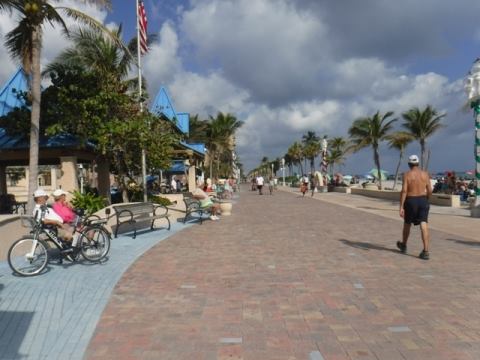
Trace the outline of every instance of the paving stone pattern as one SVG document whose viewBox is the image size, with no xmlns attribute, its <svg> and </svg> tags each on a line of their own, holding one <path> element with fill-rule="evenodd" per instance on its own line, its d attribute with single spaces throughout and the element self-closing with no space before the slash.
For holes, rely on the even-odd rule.
<svg viewBox="0 0 480 360">
<path fill-rule="evenodd" d="M 113 240 L 108 260 L 99 265 L 83 262 L 71 263 L 66 261 L 61 265 L 50 264 L 42 275 L 29 278 L 14 276 L 6 262 L 0 262 L 0 359 L 82 359 L 87 346 L 102 312 L 110 297 L 111 292 L 125 270 L 142 254 L 158 242 L 186 226 L 174 224 L 170 233 L 164 229 L 146 233 L 134 239 L 130 236 L 120 236 Z"/>
<path fill-rule="evenodd" d="M 398 221 L 285 192 L 261 196 L 244 190 L 240 202 L 234 206 L 232 216 L 188 228 L 155 246 L 129 269 L 117 285 L 97 327 L 86 354 L 86 359 L 188 359 L 201 360 L 250 359 L 254 360 L 305 359 L 384 359 L 388 360 L 405 359 L 480 359 L 480 334 L 479 243 L 432 230 L 431 261 L 424 261 L 417 258 L 421 250 L 419 230 L 413 229 L 407 255 L 399 254 L 394 245 L 400 236 L 401 225 Z"/>
</svg>

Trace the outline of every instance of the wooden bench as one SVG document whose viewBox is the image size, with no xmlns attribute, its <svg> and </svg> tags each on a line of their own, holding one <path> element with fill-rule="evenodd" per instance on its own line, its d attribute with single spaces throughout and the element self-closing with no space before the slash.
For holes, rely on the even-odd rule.
<svg viewBox="0 0 480 360">
<path fill-rule="evenodd" d="M 150 222 L 150 229 L 154 231 L 154 222 L 158 219 L 166 219 L 168 223 L 168 229 L 169 231 L 171 226 L 167 207 L 159 204 L 147 203 L 133 203 L 129 204 L 113 205 L 116 217 L 115 239 L 117 236 L 119 227 L 124 224 L 129 224 L 134 226 L 134 234 L 133 238 L 136 238 L 137 224 Z"/>
<path fill-rule="evenodd" d="M 193 197 L 192 193 L 184 193 L 183 195 L 183 199 L 185 206 L 185 216 L 182 223 L 186 223 L 187 218 L 192 214 L 195 213 L 199 214 L 200 222 L 201 225 L 203 222 L 203 214 L 209 212 L 211 208 L 211 206 L 203 208 L 200 207 L 200 201 L 197 199 Z"/>
</svg>

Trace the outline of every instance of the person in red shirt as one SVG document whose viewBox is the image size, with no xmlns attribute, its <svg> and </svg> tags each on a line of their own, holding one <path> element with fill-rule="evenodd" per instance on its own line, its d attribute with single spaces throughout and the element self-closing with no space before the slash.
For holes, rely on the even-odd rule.
<svg viewBox="0 0 480 360">
<path fill-rule="evenodd" d="M 70 224 L 74 223 L 77 217 L 71 206 L 67 201 L 66 198 L 67 193 L 60 189 L 56 189 L 52 194 L 54 198 L 54 203 L 52 207 L 56 214 L 60 216 L 64 222 Z"/>
</svg>

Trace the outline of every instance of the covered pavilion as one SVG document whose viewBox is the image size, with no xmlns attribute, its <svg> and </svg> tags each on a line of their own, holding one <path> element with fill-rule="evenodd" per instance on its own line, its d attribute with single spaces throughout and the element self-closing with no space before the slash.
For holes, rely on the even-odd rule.
<svg viewBox="0 0 480 360">
<path fill-rule="evenodd" d="M 172 174 L 182 172 L 187 175 L 188 187 L 189 191 L 193 191 L 196 186 L 196 179 L 205 158 L 205 148 L 204 144 L 190 144 L 184 141 L 182 141 L 175 145 L 175 157 L 171 169 L 162 169 L 165 174 Z M 161 87 L 152 104 L 150 111 L 161 118 L 173 122 L 178 133 L 184 137 L 188 136 L 189 130 L 189 114 L 184 112 L 176 112 L 165 88 Z"/>
<path fill-rule="evenodd" d="M 50 189 L 61 188 L 67 191 L 78 190 L 79 184 L 78 179 L 79 169 L 78 165 L 86 163 L 96 165 L 95 187 L 97 187 L 100 194 L 109 198 L 110 184 L 108 163 L 102 160 L 95 151 L 92 144 L 81 144 L 73 135 L 64 134 L 50 137 L 42 137 L 39 146 L 39 165 L 51 165 L 50 176 Z M 7 195 L 7 166 L 26 166 L 26 179 L 28 179 L 29 147 L 29 139 L 24 136 L 9 136 L 4 129 L 0 129 L 0 195 Z M 18 94 L 28 91 L 28 77 L 20 67 L 0 90 L 0 116 L 6 115 L 15 108 L 26 105 L 24 101 Z M 24 191 L 19 197 L 26 196 Z"/>
</svg>

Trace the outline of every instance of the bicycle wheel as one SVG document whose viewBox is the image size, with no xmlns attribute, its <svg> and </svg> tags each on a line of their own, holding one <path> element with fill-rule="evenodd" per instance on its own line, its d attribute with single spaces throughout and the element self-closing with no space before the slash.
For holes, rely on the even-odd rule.
<svg viewBox="0 0 480 360">
<path fill-rule="evenodd" d="M 110 234 L 103 227 L 99 226 L 87 226 L 82 232 L 80 239 L 80 249 L 83 257 L 87 260 L 94 262 L 102 260 L 108 253 L 110 248 Z"/>
<path fill-rule="evenodd" d="M 39 274 L 46 266 L 48 262 L 48 245 L 42 240 L 35 240 L 33 237 L 25 236 L 13 243 L 8 252 L 8 263 L 12 270 L 17 274 L 24 276 L 31 276 Z"/>
</svg>

